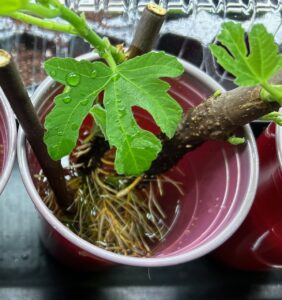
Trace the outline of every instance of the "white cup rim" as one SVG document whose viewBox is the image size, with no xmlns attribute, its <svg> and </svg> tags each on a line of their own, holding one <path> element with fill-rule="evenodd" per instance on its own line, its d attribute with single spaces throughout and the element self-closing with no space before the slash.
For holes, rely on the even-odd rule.
<svg viewBox="0 0 282 300">
<path fill-rule="evenodd" d="M 3 167 L 3 171 L 0 177 L 0 194 L 2 193 L 6 184 L 10 177 L 14 163 L 16 154 L 17 131 L 16 123 L 13 111 L 12 110 L 4 93 L 0 87 L 0 94 L 1 104 L 3 108 L 3 111 L 5 115 L 5 123 L 7 124 L 8 144 L 8 151 L 6 155 L 7 155 L 4 166 Z"/>
</svg>

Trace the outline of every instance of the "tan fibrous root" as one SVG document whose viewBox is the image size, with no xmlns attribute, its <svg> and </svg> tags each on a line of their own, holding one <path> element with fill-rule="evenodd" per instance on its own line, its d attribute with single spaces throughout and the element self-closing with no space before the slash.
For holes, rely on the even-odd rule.
<svg viewBox="0 0 282 300">
<path fill-rule="evenodd" d="M 83 174 L 80 170 L 81 164 L 70 163 L 66 177 L 68 186 L 75 192 L 75 204 L 77 208 L 77 212 L 75 216 L 70 218 L 64 215 L 56 203 L 53 192 L 49 188 L 46 178 L 41 173 L 36 176 L 38 180 L 38 189 L 46 205 L 56 216 L 63 223 L 77 235 L 95 245 L 118 254 L 142 257 L 152 255 L 152 248 L 156 243 L 164 239 L 168 231 L 168 227 L 166 224 L 166 216 L 157 199 L 162 196 L 164 183 L 173 184 L 178 191 L 182 193 L 180 184 L 165 176 L 159 176 L 155 178 L 135 177 L 129 177 L 117 175 L 113 167 L 114 154 L 108 151 L 102 159 L 98 167 L 87 174 Z M 86 143 L 77 147 L 72 156 L 76 158 L 90 151 L 91 143 Z"/>
</svg>

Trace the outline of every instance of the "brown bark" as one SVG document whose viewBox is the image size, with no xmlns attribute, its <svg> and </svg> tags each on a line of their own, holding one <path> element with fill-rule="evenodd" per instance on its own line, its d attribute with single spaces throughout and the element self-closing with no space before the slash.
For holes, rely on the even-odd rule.
<svg viewBox="0 0 282 300">
<path fill-rule="evenodd" d="M 67 189 L 63 169 L 59 161 L 53 161 L 48 154 L 46 146 L 43 141 L 44 130 L 41 124 L 30 99 L 26 91 L 15 64 L 10 54 L 3 50 L 0 50 L 0 85 L 8 99 L 11 106 L 18 119 L 35 154 L 45 175 L 46 176 L 60 206 L 64 212 L 69 214 L 74 212 L 73 200 L 73 196 Z"/>
<path fill-rule="evenodd" d="M 137 27 L 133 40 L 128 50 L 127 54 L 128 60 L 134 57 L 145 53 L 151 51 L 158 36 L 161 27 L 165 19 L 166 10 L 155 4 L 151 3 L 145 7 L 140 20 Z"/>
<path fill-rule="evenodd" d="M 208 140 L 225 140 L 235 131 L 240 127 L 253 121 L 272 111 L 277 111 L 280 107 L 278 103 L 274 102 L 269 102 L 263 101 L 260 97 L 260 88 L 256 87 L 244 88 L 240 87 L 230 91 L 225 92 L 218 96 L 212 96 L 202 103 L 185 114 L 179 126 L 175 135 L 172 139 L 163 138 L 163 147 L 162 151 L 157 158 L 152 164 L 151 168 L 146 173 L 149 175 L 154 175 L 165 172 L 178 162 L 186 153 L 192 150 L 197 146 Z M 282 84 L 282 72 L 281 71 L 272 82 Z"/>
</svg>

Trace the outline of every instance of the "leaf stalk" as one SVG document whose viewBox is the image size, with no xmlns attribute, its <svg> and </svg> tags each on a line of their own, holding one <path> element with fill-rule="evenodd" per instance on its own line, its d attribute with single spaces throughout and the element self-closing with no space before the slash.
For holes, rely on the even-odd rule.
<svg viewBox="0 0 282 300">
<path fill-rule="evenodd" d="M 55 31 L 59 31 L 65 33 L 76 35 L 77 35 L 77 31 L 71 25 L 67 24 L 58 23 L 53 21 L 41 19 L 41 18 L 31 16 L 27 14 L 19 12 L 13 12 L 15 13 L 11 13 L 7 16 L 25 23 L 37 26 L 46 29 Z"/>
</svg>

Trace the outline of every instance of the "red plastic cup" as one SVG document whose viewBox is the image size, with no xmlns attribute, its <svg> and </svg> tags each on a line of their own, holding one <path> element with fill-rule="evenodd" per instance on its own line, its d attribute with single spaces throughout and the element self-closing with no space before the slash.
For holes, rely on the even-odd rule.
<svg viewBox="0 0 282 300">
<path fill-rule="evenodd" d="M 224 244 L 216 252 L 216 256 L 221 260 L 227 264 L 234 267 L 247 270 L 267 270 L 273 268 L 281 268 L 282 264 L 282 168 L 282 131 L 280 127 L 272 123 L 267 128 L 260 136 L 257 141 L 258 150 L 260 162 L 260 171 L 258 188 L 254 203 L 245 221 L 236 233 Z"/>
<path fill-rule="evenodd" d="M 104 266 L 115 264 L 119 264 L 139 266 L 162 266 L 173 265 L 189 261 L 200 257 L 210 252 L 224 242 L 240 225 L 250 209 L 256 189 L 258 174 L 258 163 L 255 142 L 250 128 L 247 126 L 237 133 L 246 136 L 247 144 L 235 147 L 225 142 L 208 142 L 184 157 L 169 174 L 175 179 L 182 181 L 185 195 L 181 196 L 175 193 L 175 190 L 168 188 L 165 196 L 160 201 L 170 219 L 171 229 L 164 240 L 156 246 L 153 257 L 139 258 L 120 255 L 99 248 L 80 238 L 61 223 L 43 203 L 36 189 L 34 175 L 40 168 L 32 152 L 26 142 L 21 128 L 18 137 L 18 157 L 20 169 L 25 186 L 41 217 L 43 226 L 41 233 L 41 239 L 51 253 L 60 261 L 73 267 L 91 270 Z M 172 86 L 171 93 L 182 105 L 185 109 L 197 105 L 213 91 L 221 88 L 217 83 L 197 68 L 183 61 L 186 72 L 180 79 L 170 80 Z M 49 78 L 43 82 L 35 93 L 33 99 L 36 108 L 40 116 L 44 116 L 51 106 L 53 98 L 60 88 L 54 81 Z M 95 59 L 94 55 L 88 55 L 81 58 L 88 59 Z M 147 115 L 142 115 L 141 119 L 148 118 L 148 124 L 152 124 Z M 151 130 L 152 125 L 148 125 Z"/>
<path fill-rule="evenodd" d="M 15 158 L 16 150 L 16 140 L 17 130 L 14 115 L 4 94 L 0 87 L 0 194 L 1 194 L 10 176 L 13 166 Z"/>
</svg>

